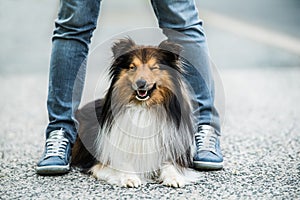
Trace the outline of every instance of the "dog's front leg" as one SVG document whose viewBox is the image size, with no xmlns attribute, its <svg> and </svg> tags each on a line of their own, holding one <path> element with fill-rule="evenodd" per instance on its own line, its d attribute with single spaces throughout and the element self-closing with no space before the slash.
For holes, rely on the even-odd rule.
<svg viewBox="0 0 300 200">
<path fill-rule="evenodd" d="M 117 185 L 123 187 L 138 187 L 141 185 L 141 181 L 139 177 L 136 174 L 132 173 L 123 172 L 112 168 L 108 166 L 105 166 L 100 163 L 97 164 L 91 168 L 92 175 L 97 178 L 97 179 L 106 181 L 110 184 Z"/>
<path fill-rule="evenodd" d="M 169 163 L 168 163 L 164 165 L 163 166 L 160 172 L 160 178 L 159 178 L 163 185 L 177 188 L 178 187 L 183 187 L 186 183 L 184 176 L 177 170 L 175 166 Z"/>
</svg>

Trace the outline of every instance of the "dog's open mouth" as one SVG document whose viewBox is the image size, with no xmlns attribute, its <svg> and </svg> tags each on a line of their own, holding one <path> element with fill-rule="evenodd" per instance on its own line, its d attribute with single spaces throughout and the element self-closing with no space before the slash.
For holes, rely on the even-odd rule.
<svg viewBox="0 0 300 200">
<path fill-rule="evenodd" d="M 156 86 L 155 83 L 151 89 L 137 89 L 136 92 L 136 96 L 135 96 L 137 100 L 141 101 L 145 101 L 149 99 L 151 95 L 151 94 L 156 88 Z"/>
</svg>

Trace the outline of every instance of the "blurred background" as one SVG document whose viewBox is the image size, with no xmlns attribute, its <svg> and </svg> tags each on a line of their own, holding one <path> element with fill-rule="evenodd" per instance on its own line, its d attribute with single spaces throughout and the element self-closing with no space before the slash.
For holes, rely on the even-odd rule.
<svg viewBox="0 0 300 200">
<path fill-rule="evenodd" d="M 204 25 L 208 39 L 212 59 L 220 69 L 228 68 L 263 67 L 300 67 L 300 0 L 256 0 L 250 1 L 228 0 L 224 1 L 210 0 L 197 0 L 200 16 L 204 21 Z M 0 74 L 31 73 L 38 73 L 45 74 L 48 70 L 51 47 L 51 36 L 59 2 L 58 0 L 0 0 Z M 141 0 L 120 1 L 116 0 L 103 0 L 98 23 L 98 27 L 94 34 L 91 49 L 112 36 L 121 32 L 138 28 L 149 27 L 156 27 L 157 23 L 149 1 Z"/>
<path fill-rule="evenodd" d="M 258 89 L 259 87 L 265 95 L 265 89 L 255 79 L 270 79 L 279 80 L 274 75 L 289 73 L 281 77 L 287 84 L 299 88 L 299 83 L 291 80 L 298 79 L 300 63 L 300 0 L 254 0 L 250 1 L 228 0 L 224 1 L 210 0 L 196 0 L 200 16 L 204 21 L 204 26 L 208 40 L 211 58 L 217 69 L 215 74 L 216 88 L 216 103 L 222 117 L 225 118 L 225 101 L 230 100 L 233 106 L 227 105 L 227 110 L 235 110 L 235 104 L 240 103 L 233 96 L 237 95 L 252 104 L 260 103 Z M 40 115 L 44 116 L 42 123 L 47 124 L 46 111 L 46 102 L 49 64 L 51 48 L 51 39 L 54 26 L 54 21 L 57 15 L 60 0 L 0 0 L 0 90 L 7 96 L 15 97 L 17 90 L 19 96 L 25 97 L 35 102 L 36 106 L 31 108 Z M 147 31 L 148 27 L 157 27 L 157 22 L 149 0 L 132 0 L 128 1 L 110 0 L 103 0 L 96 30 L 90 48 L 90 52 L 85 90 L 83 96 L 83 103 L 102 96 L 108 83 L 106 70 L 111 60 L 110 50 L 112 37 L 118 38 L 125 36 L 129 33 L 150 41 L 154 40 L 158 43 L 160 38 L 156 35 L 157 31 Z M 2 108 L 11 103 L 9 99 L 2 99 Z M 22 105 L 14 105 L 18 107 L 28 107 L 27 101 Z M 247 91 L 248 94 L 241 93 L 240 90 Z M 253 96 L 252 100 L 249 96 Z"/>
</svg>

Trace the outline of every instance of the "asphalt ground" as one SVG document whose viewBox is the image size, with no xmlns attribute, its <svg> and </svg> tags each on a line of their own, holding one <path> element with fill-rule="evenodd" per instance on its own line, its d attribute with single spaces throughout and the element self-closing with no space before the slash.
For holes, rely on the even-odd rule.
<svg viewBox="0 0 300 200">
<path fill-rule="evenodd" d="M 221 141 L 225 162 L 224 170 L 201 173 L 202 177 L 196 184 L 177 189 L 169 188 L 153 183 L 143 185 L 139 188 L 119 188 L 94 179 L 74 169 L 64 176 L 38 176 L 35 172 L 35 166 L 43 151 L 45 126 L 47 122 L 46 103 L 49 54 L 51 47 L 50 41 L 56 10 L 57 2 L 32 0 L 28 1 L 0 1 L 1 46 L 0 51 L 0 120 L 1 124 L 0 139 L 0 199 L 300 199 L 300 105 L 300 67 L 299 56 L 291 51 L 253 40 L 223 29 L 218 26 L 210 26 L 207 18 L 206 28 L 212 57 L 218 68 L 225 94 Z M 129 3 L 118 3 L 114 0 L 103 4 L 101 29 L 97 29 L 91 49 L 111 36 L 133 28 L 155 26 L 156 22 L 153 18 L 149 5 L 136 1 Z M 92 83 L 99 81 L 89 72 L 87 78 Z M 135 5 L 137 13 L 129 12 L 124 9 Z M 88 101 L 92 95 L 85 95 L 83 102 Z M 122 18 L 129 23 L 117 23 Z M 116 11 L 104 10 L 112 6 Z M 87 84 L 86 94 L 91 84 Z M 135 14 L 141 17 L 136 19 Z M 93 87 L 90 93 L 95 92 Z"/>
</svg>

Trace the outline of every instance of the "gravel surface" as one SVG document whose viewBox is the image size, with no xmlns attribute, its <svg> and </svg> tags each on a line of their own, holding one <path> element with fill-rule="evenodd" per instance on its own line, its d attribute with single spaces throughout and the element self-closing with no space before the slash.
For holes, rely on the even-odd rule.
<svg viewBox="0 0 300 200">
<path fill-rule="evenodd" d="M 226 108 L 225 121 L 223 128 L 222 146 L 226 165 L 222 171 L 201 172 L 202 178 L 195 184 L 178 189 L 168 188 L 155 183 L 144 184 L 139 188 L 133 189 L 121 188 L 110 185 L 74 170 L 63 176 L 39 176 L 35 174 L 35 166 L 43 151 L 45 126 L 47 122 L 45 101 L 46 97 L 47 77 L 43 75 L 0 75 L 0 82 L 1 87 L 0 110 L 1 133 L 0 142 L 0 199 L 300 199 L 300 129 L 299 125 L 300 101 L 300 90 L 299 68 L 273 68 L 259 69 L 227 69 L 220 72 L 224 84 L 226 99 Z"/>
</svg>

